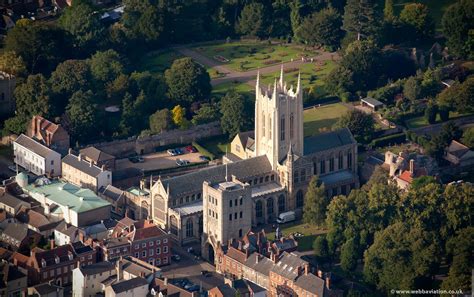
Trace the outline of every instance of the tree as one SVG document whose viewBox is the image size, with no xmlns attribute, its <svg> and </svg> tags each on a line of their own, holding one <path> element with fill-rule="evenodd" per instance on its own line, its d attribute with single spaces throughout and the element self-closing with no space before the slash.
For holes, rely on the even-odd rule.
<svg viewBox="0 0 474 297">
<path fill-rule="evenodd" d="M 208 103 L 204 103 L 199 109 L 193 117 L 192 120 L 193 125 L 198 125 L 207 123 L 212 122 L 218 120 L 219 116 L 218 113 L 218 109 L 215 105 Z"/>
<path fill-rule="evenodd" d="M 414 178 L 411 184 L 410 188 L 416 190 L 416 189 L 420 189 L 425 186 L 429 184 L 436 184 L 438 183 L 434 177 L 430 176 L 420 176 L 422 177 Z"/>
<path fill-rule="evenodd" d="M 425 110 L 424 117 L 425 115 L 425 118 L 429 124 L 434 124 L 436 121 L 436 117 L 438 110 L 436 105 L 432 104 L 428 104 Z"/>
<path fill-rule="evenodd" d="M 462 1 L 457 1 L 448 7 L 443 15 L 441 22 L 443 34 L 447 41 L 447 45 L 451 53 L 457 56 L 465 58 L 469 58 L 470 54 L 472 57 L 472 47 L 469 46 L 469 33 L 472 28 L 472 24 L 474 23 L 474 3 L 469 0 L 460 0 Z"/>
<path fill-rule="evenodd" d="M 406 4 L 400 14 L 400 20 L 404 25 L 408 27 L 409 32 L 412 34 L 412 38 L 418 39 L 421 38 L 427 38 L 432 36 L 434 32 L 434 25 L 433 21 L 429 15 L 428 6 L 420 3 L 410 3 Z"/>
<path fill-rule="evenodd" d="M 405 97 L 412 101 L 419 99 L 421 93 L 421 89 L 420 82 L 416 77 L 412 76 L 407 79 L 403 86 L 403 93 Z"/>
<path fill-rule="evenodd" d="M 155 43 L 160 40 L 164 39 L 165 27 L 166 9 L 167 1 L 163 0 L 123 0 L 124 12 L 121 19 L 126 35 L 136 43 L 140 43 L 144 41 L 147 43 Z"/>
<path fill-rule="evenodd" d="M 341 267 L 344 271 L 348 272 L 352 271 L 357 267 L 358 251 L 358 247 L 356 243 L 355 238 L 351 238 L 348 240 L 342 245 L 341 250 Z"/>
<path fill-rule="evenodd" d="M 230 139 L 231 139 L 238 133 L 242 130 L 246 123 L 246 119 L 244 111 L 245 107 L 244 100 L 245 100 L 243 96 L 234 90 L 230 90 L 220 101 L 221 125 L 223 132 L 228 134 Z"/>
<path fill-rule="evenodd" d="M 56 116 L 62 114 L 67 103 L 72 94 L 79 90 L 85 91 L 90 89 L 91 85 L 91 75 L 89 66 L 85 60 L 67 60 L 57 66 L 55 71 L 51 75 L 49 80 L 53 94 L 53 99 Z"/>
<path fill-rule="evenodd" d="M 340 29 L 342 25 L 341 17 L 334 8 L 326 8 L 304 19 L 297 32 L 298 37 L 304 42 L 313 46 L 317 44 L 321 44 L 331 49 L 332 50 L 337 48 L 343 35 L 343 31 Z"/>
<path fill-rule="evenodd" d="M 461 142 L 472 149 L 473 147 L 474 149 L 474 127 L 469 127 L 471 128 L 468 128 L 464 131 L 463 136 L 461 140 Z"/>
<path fill-rule="evenodd" d="M 384 11 L 384 20 L 388 22 L 393 22 L 396 18 L 394 13 L 393 4 L 394 6 L 393 0 L 385 0 Z"/>
<path fill-rule="evenodd" d="M 261 38 L 268 36 L 269 31 L 269 27 L 268 22 L 270 16 L 266 9 L 264 5 L 260 3 L 250 3 L 245 6 L 242 11 L 239 19 L 238 24 L 237 31 L 242 34 L 247 35 L 253 36 Z"/>
<path fill-rule="evenodd" d="M 382 18 L 381 12 L 378 7 L 376 0 L 348 0 L 344 9 L 343 24 L 343 29 L 348 33 L 350 40 L 358 40 L 372 38 L 377 38 L 378 33 Z"/>
<path fill-rule="evenodd" d="M 74 139 L 81 141 L 90 140 L 92 135 L 97 135 L 98 117 L 94 103 L 94 94 L 90 90 L 85 92 L 81 90 L 79 90 L 72 95 L 66 108 L 66 114 L 68 118 L 70 128 L 69 131 Z"/>
<path fill-rule="evenodd" d="M 100 51 L 95 53 L 88 61 L 90 66 L 91 72 L 94 78 L 105 83 L 112 81 L 124 72 L 124 67 L 120 55 L 116 51 L 112 50 L 105 51 Z"/>
<path fill-rule="evenodd" d="M 134 99 L 130 93 L 126 92 L 122 100 L 122 112 L 119 126 L 120 128 L 121 134 L 126 136 L 133 135 L 137 134 L 140 130 L 141 126 L 141 121 L 139 120 L 143 117 L 139 111 L 139 102 L 138 98 Z"/>
<path fill-rule="evenodd" d="M 20 76 L 24 76 L 26 73 L 26 66 L 21 56 L 18 56 L 15 52 L 11 51 L 7 51 L 0 55 L 0 71 L 2 71 L 6 73 L 11 74 L 17 77 Z"/>
<path fill-rule="evenodd" d="M 351 110 L 339 118 L 339 119 L 335 125 L 336 128 L 340 128 L 347 127 L 353 133 L 354 137 L 360 141 L 368 142 L 372 138 L 374 130 L 374 120 L 371 115 L 358 110 Z"/>
<path fill-rule="evenodd" d="M 318 185 L 318 176 L 313 176 L 310 181 L 307 192 L 306 193 L 304 199 L 305 200 L 303 214 L 303 218 L 306 223 L 318 226 L 323 226 L 326 218 L 326 212 L 329 201 L 328 197 L 326 195 L 325 188 L 324 184 Z"/>
<path fill-rule="evenodd" d="M 171 101 L 174 103 L 182 104 L 184 107 L 188 107 L 192 102 L 199 102 L 208 99 L 211 89 L 209 73 L 200 65 L 195 62 L 190 58 L 182 58 L 174 61 L 170 69 L 165 71 L 165 81 L 168 86 L 168 90 L 167 94 Z"/>
<path fill-rule="evenodd" d="M 319 236 L 317 236 L 313 244 L 313 249 L 315 254 L 318 258 L 323 260 L 327 258 L 329 256 L 329 252 L 328 243 L 326 237 L 327 236 L 321 235 Z"/>
<path fill-rule="evenodd" d="M 71 6 L 66 8 L 59 19 L 58 22 L 61 28 L 70 33 L 73 37 L 75 41 L 74 43 L 75 47 L 86 53 L 91 53 L 95 47 L 102 42 L 104 35 L 104 27 L 100 20 L 100 14 L 95 12 L 95 10 L 90 3 L 82 1 L 74 1 Z"/>
<path fill-rule="evenodd" d="M 180 106 L 181 105 L 176 105 L 171 111 L 173 123 L 179 127 L 182 128 L 186 128 L 189 124 L 189 123 L 186 118 L 186 109 Z"/>
<path fill-rule="evenodd" d="M 172 126 L 171 112 L 167 109 L 161 109 L 163 110 L 159 110 L 153 114 L 149 117 L 149 125 L 152 132 L 153 133 L 160 133 L 164 131 L 169 130 Z"/>
</svg>

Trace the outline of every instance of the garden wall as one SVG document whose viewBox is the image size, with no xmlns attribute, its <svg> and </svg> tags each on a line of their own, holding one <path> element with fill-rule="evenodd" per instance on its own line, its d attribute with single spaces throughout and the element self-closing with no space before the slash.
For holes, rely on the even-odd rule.
<svg viewBox="0 0 474 297">
<path fill-rule="evenodd" d="M 208 124 L 198 125 L 186 130 L 177 130 L 166 131 L 155 135 L 140 137 L 132 137 L 125 139 L 92 144 L 95 147 L 118 158 L 122 158 L 136 154 L 146 154 L 153 153 L 160 147 L 189 144 L 197 140 L 213 136 L 221 135 L 222 133 L 219 122 L 213 122 Z"/>
</svg>

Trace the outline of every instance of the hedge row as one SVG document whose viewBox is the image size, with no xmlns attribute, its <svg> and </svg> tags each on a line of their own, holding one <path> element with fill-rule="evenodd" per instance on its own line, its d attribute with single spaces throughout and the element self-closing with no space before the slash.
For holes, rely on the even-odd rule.
<svg viewBox="0 0 474 297">
<path fill-rule="evenodd" d="M 369 145 L 371 147 L 384 147 L 388 145 L 400 144 L 401 143 L 405 142 L 406 138 L 406 137 L 405 133 L 398 133 L 396 134 L 390 135 L 388 136 L 375 139 L 373 139 Z"/>
</svg>

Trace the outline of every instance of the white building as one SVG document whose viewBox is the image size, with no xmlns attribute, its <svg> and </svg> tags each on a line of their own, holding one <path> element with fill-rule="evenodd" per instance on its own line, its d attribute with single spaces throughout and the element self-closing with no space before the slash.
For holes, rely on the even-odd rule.
<svg viewBox="0 0 474 297">
<path fill-rule="evenodd" d="M 85 266 L 76 268 L 73 271 L 73 288 L 72 296 L 74 297 L 93 296 L 97 293 L 103 292 L 104 288 L 102 282 L 106 281 L 105 280 L 117 278 L 117 273 L 114 264 L 106 261 Z"/>
<path fill-rule="evenodd" d="M 140 277 L 136 277 L 128 280 L 123 280 L 106 287 L 105 292 L 105 297 L 142 297 L 147 296 L 149 292 L 148 287 L 148 282 L 144 278 Z"/>
<path fill-rule="evenodd" d="M 80 153 L 78 156 L 73 155 L 71 152 L 62 159 L 62 178 L 75 185 L 82 187 L 88 188 L 98 193 L 101 188 L 104 188 L 108 185 L 112 184 L 112 172 L 105 169 L 105 164 L 100 167 L 93 164 L 92 161 L 86 161 Z"/>
<path fill-rule="evenodd" d="M 61 155 L 56 152 L 25 135 L 21 134 L 13 143 L 14 157 L 15 163 L 27 170 L 37 175 L 44 175 L 57 176 L 61 175 Z"/>
</svg>

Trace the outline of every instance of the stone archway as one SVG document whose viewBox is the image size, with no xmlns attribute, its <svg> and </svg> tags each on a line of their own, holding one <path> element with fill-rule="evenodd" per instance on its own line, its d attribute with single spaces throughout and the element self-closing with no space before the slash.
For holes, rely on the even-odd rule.
<svg viewBox="0 0 474 297">
<path fill-rule="evenodd" d="M 201 253 L 202 257 L 212 264 L 214 265 L 215 263 L 215 252 L 214 248 L 210 242 L 206 242 L 204 245 L 204 246 Z"/>
</svg>

